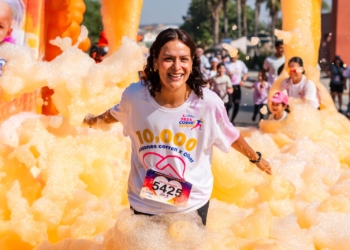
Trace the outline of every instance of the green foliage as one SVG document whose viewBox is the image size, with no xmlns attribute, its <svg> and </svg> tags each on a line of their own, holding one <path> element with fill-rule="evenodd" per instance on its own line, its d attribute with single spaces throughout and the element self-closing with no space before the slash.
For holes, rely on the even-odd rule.
<svg viewBox="0 0 350 250">
<path fill-rule="evenodd" d="M 100 12 L 101 4 L 99 0 L 83 0 L 86 5 L 86 11 L 84 14 L 84 19 L 82 24 L 88 28 L 89 32 L 89 37 L 91 41 L 92 44 L 97 42 L 99 38 L 100 34 L 100 33 L 103 29 L 101 13 Z"/>
<path fill-rule="evenodd" d="M 180 28 L 188 32 L 193 39 L 194 39 L 198 45 L 207 46 L 213 44 L 212 32 L 211 30 L 212 28 L 210 20 L 210 15 L 211 13 L 207 5 L 205 0 L 192 0 L 186 16 L 182 18 L 185 20 L 183 24 Z"/>
<path fill-rule="evenodd" d="M 184 23 L 180 28 L 188 32 L 198 45 L 201 45 L 205 47 L 213 45 L 212 29 L 211 16 L 211 11 L 208 7 L 206 0 L 192 0 L 186 16 L 183 17 Z M 232 29 L 233 25 L 237 24 L 237 12 L 236 3 L 232 1 L 228 1 L 227 9 L 228 23 L 229 38 L 235 39 L 238 38 L 237 31 Z M 252 33 L 254 30 L 254 10 L 252 10 L 250 6 L 246 6 L 245 10 L 246 12 L 248 28 L 248 33 Z M 224 32 L 224 27 L 223 12 L 221 12 L 220 23 L 220 30 L 221 32 L 219 41 L 223 38 Z"/>
<path fill-rule="evenodd" d="M 326 2 L 324 1 L 322 1 L 322 10 L 325 11 L 330 11 L 331 9 L 330 5 Z"/>
</svg>

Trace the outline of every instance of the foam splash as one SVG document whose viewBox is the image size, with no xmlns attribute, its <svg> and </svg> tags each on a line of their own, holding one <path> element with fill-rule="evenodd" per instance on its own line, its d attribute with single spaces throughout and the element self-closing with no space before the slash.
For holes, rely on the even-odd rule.
<svg viewBox="0 0 350 250">
<path fill-rule="evenodd" d="M 8 101 L 21 95 L 28 92 L 33 92 L 45 86 L 47 86 L 55 91 L 52 98 L 59 112 L 69 120 L 70 124 L 76 126 L 80 125 L 85 115 L 88 113 L 98 114 L 119 101 L 123 87 L 127 86 L 131 74 L 142 69 L 144 62 L 142 50 L 132 39 L 124 37 L 121 49 L 114 53 L 100 64 L 96 64 L 88 55 L 77 48 L 78 43 L 72 46 L 70 38 L 58 38 L 52 42 L 59 47 L 65 52 L 50 62 L 36 62 L 29 51 L 25 48 L 21 46 L 9 44 L 5 44 L 0 47 L 0 55 L 8 61 L 6 65 L 6 70 L 0 80 L 0 86 L 2 89 L 1 97 Z M 81 41 L 86 35 L 84 29 L 82 29 Z"/>
<path fill-rule="evenodd" d="M 231 58 L 232 57 L 236 57 L 238 53 L 238 49 L 234 48 L 232 45 L 224 43 L 223 45 L 222 43 L 222 47 L 228 51 Z"/>
<path fill-rule="evenodd" d="M 257 45 L 260 41 L 261 40 L 257 37 L 252 37 L 251 39 L 251 43 L 253 46 Z"/>
</svg>

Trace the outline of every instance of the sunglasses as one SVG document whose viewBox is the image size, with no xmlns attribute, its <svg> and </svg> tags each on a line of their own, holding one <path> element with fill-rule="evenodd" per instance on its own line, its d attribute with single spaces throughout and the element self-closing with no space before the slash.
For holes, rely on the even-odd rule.
<svg viewBox="0 0 350 250">
<path fill-rule="evenodd" d="M 294 68 L 287 67 L 287 69 L 286 69 L 288 73 L 289 74 L 294 73 L 294 74 L 298 73 L 302 73 L 303 71 L 303 67 L 292 67 Z"/>
</svg>

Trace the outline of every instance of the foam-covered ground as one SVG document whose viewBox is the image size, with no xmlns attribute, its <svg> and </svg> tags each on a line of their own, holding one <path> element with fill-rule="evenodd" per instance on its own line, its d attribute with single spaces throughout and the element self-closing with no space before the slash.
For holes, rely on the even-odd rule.
<svg viewBox="0 0 350 250">
<path fill-rule="evenodd" d="M 325 111 L 319 111 L 302 104 L 297 104 L 285 123 L 263 121 L 261 130 L 241 129 L 242 133 L 250 144 L 265 155 L 272 165 L 273 176 L 267 176 L 235 151 L 225 154 L 218 150 L 214 152 L 213 167 L 215 186 L 209 211 L 207 228 L 203 228 L 196 214 L 188 214 L 156 217 L 136 216 L 130 212 L 126 197 L 127 178 L 130 166 L 130 140 L 123 137 L 121 124 L 116 124 L 107 132 L 87 128 L 73 127 L 62 117 L 48 117 L 27 113 L 16 115 L 1 125 L 0 212 L 0 249 L 166 249 L 170 248 L 183 249 L 347 249 L 350 244 L 350 176 L 349 163 L 350 141 L 347 135 L 340 133 L 342 126 L 348 126 L 348 121 L 340 115 L 335 114 L 331 116 Z M 307 114 L 313 118 L 312 122 L 304 118 Z"/>
</svg>

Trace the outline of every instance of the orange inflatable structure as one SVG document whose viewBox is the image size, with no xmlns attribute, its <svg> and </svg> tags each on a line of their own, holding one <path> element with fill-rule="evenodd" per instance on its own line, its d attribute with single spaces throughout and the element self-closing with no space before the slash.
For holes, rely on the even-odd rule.
<svg viewBox="0 0 350 250">
<path fill-rule="evenodd" d="M 61 50 L 49 42 L 57 37 L 70 37 L 75 44 L 80 33 L 80 27 L 86 7 L 83 0 L 67 0 L 57 1 L 53 0 L 47 1 L 40 0 L 36 1 L 20 0 L 19 3 L 23 4 L 25 15 L 23 24 L 19 27 L 24 35 L 20 36 L 18 44 L 25 44 L 35 50 L 37 58 L 41 57 L 45 60 L 50 61 L 60 54 Z M 25 111 L 42 113 L 48 115 L 55 115 L 59 113 L 50 99 L 54 91 L 46 87 L 39 92 L 27 93 L 20 97 L 13 100 L 0 100 L 0 123 L 14 114 Z M 79 44 L 79 48 L 86 52 L 89 49 L 91 40 L 87 39 Z M 40 96 L 44 101 L 38 101 Z M 14 5 L 17 2 L 13 1 Z"/>
<path fill-rule="evenodd" d="M 78 37 L 80 33 L 80 26 L 83 20 L 83 15 L 86 9 L 86 7 L 83 0 L 64 0 L 62 1 L 48 1 L 45 11 L 46 15 L 45 21 L 46 25 L 45 48 L 45 54 L 44 56 L 45 60 L 50 61 L 60 54 L 61 54 L 61 50 L 57 47 L 49 43 L 51 39 L 52 40 L 59 36 L 60 37 L 71 37 L 73 44 L 76 42 Z M 44 87 L 41 91 L 41 96 L 44 101 L 44 105 L 42 107 L 42 113 L 46 115 L 54 115 L 59 114 L 53 103 L 51 97 L 54 92 L 50 89 L 48 87 Z M 90 40 L 88 39 L 84 41 L 78 46 L 84 51 L 87 51 L 90 46 Z"/>
</svg>

